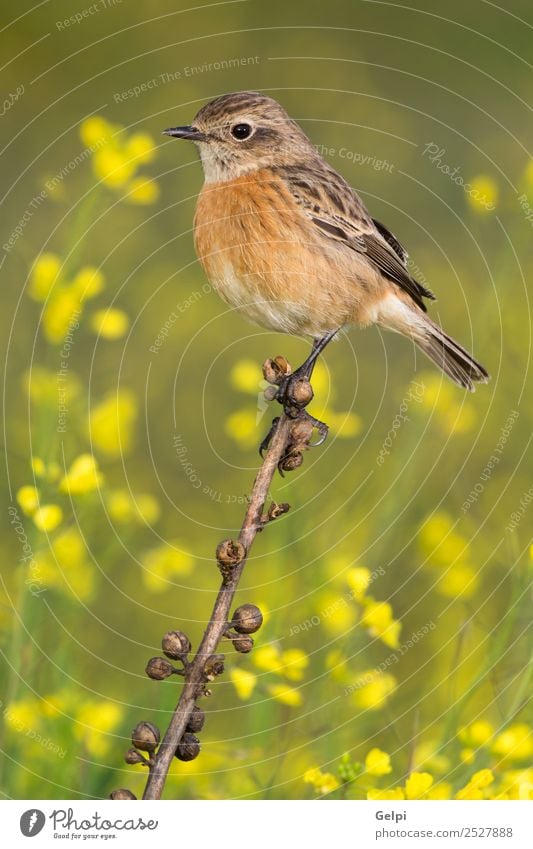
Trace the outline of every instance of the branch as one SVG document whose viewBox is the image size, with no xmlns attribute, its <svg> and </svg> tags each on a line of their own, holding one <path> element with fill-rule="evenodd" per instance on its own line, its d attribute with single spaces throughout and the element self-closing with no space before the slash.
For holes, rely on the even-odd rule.
<svg viewBox="0 0 533 849">
<path fill-rule="evenodd" d="M 194 733 L 203 727 L 205 716 L 195 703 L 200 697 L 211 694 L 206 685 L 224 671 L 224 656 L 215 653 L 222 637 L 230 637 L 236 650 L 247 653 L 252 649 L 253 641 L 249 635 L 262 625 L 262 614 L 253 604 L 240 606 L 230 621 L 230 610 L 253 543 L 257 535 L 268 523 L 289 510 L 289 504 L 272 504 L 265 514 L 264 509 L 276 468 L 282 473 L 294 470 L 302 463 L 304 451 L 313 445 L 310 440 L 316 427 L 322 436 L 317 445 L 324 441 L 328 429 L 307 414 L 304 408 L 314 396 L 307 380 L 290 381 L 291 368 L 283 357 L 265 362 L 263 373 L 269 382 L 283 388 L 274 391 L 274 386 L 266 390 L 267 397 L 282 399 L 284 406 L 283 414 L 274 420 L 271 431 L 261 447 L 268 450 L 256 477 L 237 541 L 225 540 L 217 547 L 217 562 L 223 578 L 208 624 L 197 652 L 192 662 L 186 658 L 192 646 L 184 633 L 175 631 L 166 633 L 162 645 L 167 657 L 181 662 L 184 668 L 176 668 L 165 658 L 151 658 L 146 669 L 148 676 L 159 680 L 176 674 L 184 676 L 184 683 L 177 706 L 161 743 L 158 729 L 149 722 L 139 722 L 132 735 L 133 748 L 126 755 L 127 763 L 142 763 L 150 770 L 142 799 L 161 799 L 173 756 L 190 761 L 200 753 L 199 742 Z M 135 798 L 128 789 L 113 791 L 110 797 L 115 799 Z M 141 754 L 143 750 L 150 755 L 147 759 Z"/>
</svg>

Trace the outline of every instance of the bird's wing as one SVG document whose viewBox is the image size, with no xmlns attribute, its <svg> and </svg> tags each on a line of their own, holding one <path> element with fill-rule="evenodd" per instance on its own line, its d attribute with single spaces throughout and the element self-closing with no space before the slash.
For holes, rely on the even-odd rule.
<svg viewBox="0 0 533 849">
<path fill-rule="evenodd" d="M 422 310 L 426 311 L 423 298 L 436 299 L 432 292 L 412 277 L 407 266 L 408 254 L 394 235 L 378 221 L 371 218 L 360 198 L 338 173 L 321 163 L 316 168 L 303 165 L 281 167 L 281 175 L 298 204 L 325 237 L 336 240 L 361 254 L 388 279 L 407 292 Z"/>
</svg>

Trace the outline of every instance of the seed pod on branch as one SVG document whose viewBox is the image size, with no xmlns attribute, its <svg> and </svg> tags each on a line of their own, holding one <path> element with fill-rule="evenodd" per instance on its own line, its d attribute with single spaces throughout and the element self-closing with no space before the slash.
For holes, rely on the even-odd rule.
<svg viewBox="0 0 533 849">
<path fill-rule="evenodd" d="M 243 604 L 235 610 L 230 624 L 239 634 L 249 634 L 254 633 L 260 628 L 263 623 L 263 616 L 260 610 L 256 605 L 250 604 Z"/>
<path fill-rule="evenodd" d="M 148 677 L 154 680 L 163 680 L 167 678 L 177 671 L 173 665 L 167 659 L 160 657 L 154 657 L 149 660 L 145 670 Z"/>
<path fill-rule="evenodd" d="M 254 642 L 252 638 L 247 634 L 240 634 L 232 638 L 234 649 L 241 653 L 249 653 L 253 648 Z"/>
<path fill-rule="evenodd" d="M 193 733 L 197 733 L 201 731 L 204 725 L 205 721 L 205 713 L 202 709 L 195 705 L 190 716 L 186 727 L 186 731 Z"/>
<path fill-rule="evenodd" d="M 200 754 L 200 741 L 193 733 L 185 732 L 183 735 L 177 747 L 175 754 L 176 758 L 182 761 L 192 761 Z"/>
<path fill-rule="evenodd" d="M 142 764 L 147 765 L 148 763 L 146 759 L 140 752 L 133 748 L 127 750 L 124 760 L 127 764 Z"/>
<path fill-rule="evenodd" d="M 113 791 L 109 794 L 109 799 L 114 800 L 136 800 L 137 798 L 132 792 L 125 788 L 121 788 Z"/>
<path fill-rule="evenodd" d="M 132 732 L 131 739 L 134 747 L 139 750 L 146 751 L 152 754 L 160 743 L 160 731 L 156 726 L 149 722 L 145 721 L 140 721 L 135 727 Z"/>
<path fill-rule="evenodd" d="M 165 655 L 170 658 L 183 660 L 191 650 L 191 643 L 188 637 L 181 631 L 168 631 L 164 636 L 162 640 L 162 648 Z"/>
</svg>

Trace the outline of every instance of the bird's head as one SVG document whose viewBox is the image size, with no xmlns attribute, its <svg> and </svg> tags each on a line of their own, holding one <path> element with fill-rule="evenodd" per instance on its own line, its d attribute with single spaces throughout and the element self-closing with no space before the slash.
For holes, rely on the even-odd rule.
<svg viewBox="0 0 533 849">
<path fill-rule="evenodd" d="M 202 162 L 206 182 L 216 182 L 234 179 L 245 173 L 261 168 L 293 163 L 305 156 L 316 155 L 315 149 L 302 130 L 288 115 L 281 105 L 271 98 L 253 91 L 244 91 L 221 96 L 207 103 L 196 115 L 191 125 L 166 129 L 164 133 L 172 137 L 190 140 L 197 144 Z"/>
</svg>

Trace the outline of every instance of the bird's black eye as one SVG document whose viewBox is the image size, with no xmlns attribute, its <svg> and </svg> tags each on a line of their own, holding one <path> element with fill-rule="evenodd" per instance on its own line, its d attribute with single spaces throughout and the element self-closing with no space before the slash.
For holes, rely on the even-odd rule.
<svg viewBox="0 0 533 849">
<path fill-rule="evenodd" d="M 249 124 L 245 123 L 238 123 L 231 128 L 231 133 L 235 139 L 240 140 L 245 140 L 250 136 L 252 132 L 252 128 Z"/>
</svg>

